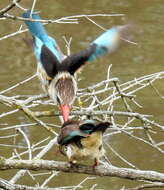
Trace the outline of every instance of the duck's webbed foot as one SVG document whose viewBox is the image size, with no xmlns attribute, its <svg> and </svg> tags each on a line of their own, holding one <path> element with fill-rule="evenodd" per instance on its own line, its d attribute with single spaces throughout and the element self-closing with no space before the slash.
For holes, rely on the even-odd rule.
<svg viewBox="0 0 164 190">
<path fill-rule="evenodd" d="M 99 164 L 99 159 L 95 158 L 94 160 L 94 164 L 92 166 L 94 170 Z"/>
</svg>

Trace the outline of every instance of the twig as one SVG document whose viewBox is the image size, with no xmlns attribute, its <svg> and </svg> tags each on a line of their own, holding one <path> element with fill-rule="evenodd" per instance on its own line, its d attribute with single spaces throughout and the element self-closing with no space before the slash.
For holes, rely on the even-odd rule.
<svg viewBox="0 0 164 190">
<path fill-rule="evenodd" d="M 132 112 L 132 110 L 128 104 L 125 98 L 126 97 L 127 97 L 129 96 L 122 93 L 117 81 L 113 81 L 113 82 L 115 86 L 123 101 L 126 108 L 129 112 Z M 128 97 L 133 98 L 131 96 Z"/>
<path fill-rule="evenodd" d="M 50 183 L 48 182 L 53 178 L 58 175 L 59 172 L 53 171 L 51 175 L 47 178 L 41 186 L 42 187 L 46 186 L 48 184 L 46 183 Z"/>
<path fill-rule="evenodd" d="M 19 135 L 17 134 L 11 134 L 13 135 L 1 136 L 0 135 L 0 139 L 9 138 L 14 137 Z"/>
<path fill-rule="evenodd" d="M 63 189 L 68 190 L 72 190 L 73 186 L 62 187 L 50 188 L 46 187 L 42 187 L 36 186 L 38 187 L 31 186 L 21 185 L 13 184 L 10 182 L 1 178 L 0 179 L 0 188 L 2 188 L 4 190 L 65 190 Z"/>
<path fill-rule="evenodd" d="M 118 153 L 107 143 L 105 143 L 108 148 L 119 158 L 128 165 L 133 168 L 137 169 L 136 166 L 131 163 L 124 158 Z"/>
<path fill-rule="evenodd" d="M 14 0 L 13 1 L 14 4 L 15 2 L 15 6 L 24 11 L 27 11 L 27 9 L 26 9 L 21 6 L 20 5 L 18 1 Z"/>
<path fill-rule="evenodd" d="M 8 12 L 10 10 L 17 5 L 15 4 L 18 3 L 22 0 L 16 0 L 14 1 L 4 8 L 0 10 L 0 17 L 2 17 L 4 13 Z"/>
<path fill-rule="evenodd" d="M 107 29 L 98 24 L 94 21 L 92 20 L 94 19 L 92 19 L 87 16 L 86 15 L 87 20 L 88 20 L 100 28 L 104 31 L 108 30 Z"/>
<path fill-rule="evenodd" d="M 57 138 L 53 138 L 39 153 L 33 158 L 35 159 L 39 159 L 43 157 L 54 145 L 55 144 L 57 144 Z M 12 183 L 16 183 L 16 181 L 22 177 L 26 172 L 26 170 L 21 170 L 13 177 L 12 178 L 10 181 Z"/>
<path fill-rule="evenodd" d="M 37 76 L 37 74 L 35 74 L 30 77 L 12 86 L 11 87 L 0 92 L 0 94 L 3 94 L 11 90 L 12 90 L 17 87 L 31 80 Z"/>
<path fill-rule="evenodd" d="M 20 127 L 19 129 L 17 129 L 23 136 L 27 144 L 29 156 L 29 160 L 33 159 L 32 158 L 32 154 L 30 142 L 27 136 Z"/>
<path fill-rule="evenodd" d="M 68 57 L 71 53 L 70 48 L 72 40 L 72 37 L 70 37 L 69 41 L 67 40 L 65 36 L 63 36 L 64 42 L 65 40 L 66 46 L 65 44 L 67 51 L 67 55 Z"/>
</svg>

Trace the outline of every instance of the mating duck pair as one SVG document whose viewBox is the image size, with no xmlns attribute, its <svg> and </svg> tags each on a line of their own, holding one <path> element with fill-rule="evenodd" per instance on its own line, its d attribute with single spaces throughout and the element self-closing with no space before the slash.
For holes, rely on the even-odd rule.
<svg viewBox="0 0 164 190">
<path fill-rule="evenodd" d="M 38 63 L 37 66 L 38 76 L 42 84 L 43 89 L 45 90 L 53 101 L 58 104 L 64 120 L 65 122 L 69 119 L 69 115 L 71 108 L 76 96 L 77 90 L 77 83 L 74 76 L 78 69 L 87 62 L 92 62 L 98 57 L 102 56 L 106 53 L 111 53 L 116 50 L 119 46 L 122 39 L 126 35 L 129 25 L 119 26 L 113 27 L 102 34 L 95 40 L 85 49 L 69 56 L 65 56 L 61 51 L 55 39 L 49 36 L 46 31 L 41 22 L 37 21 L 36 22 L 25 20 L 25 24 L 26 24 L 33 37 L 33 41 L 34 53 Z M 33 13 L 30 11 L 28 11 L 23 14 L 23 18 L 28 19 L 26 18 L 31 18 L 34 20 L 39 20 L 40 18 L 37 13 Z"/>
</svg>

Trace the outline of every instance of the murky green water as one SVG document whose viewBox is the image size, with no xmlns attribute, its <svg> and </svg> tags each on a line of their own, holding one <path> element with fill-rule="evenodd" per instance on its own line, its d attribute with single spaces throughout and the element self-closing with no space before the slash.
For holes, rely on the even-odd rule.
<svg viewBox="0 0 164 190">
<path fill-rule="evenodd" d="M 59 1 L 50 0 L 46 1 L 38 1 L 37 8 L 45 18 L 58 18 L 66 16 L 82 14 L 111 13 L 120 13 L 125 15 L 121 17 L 96 17 L 92 19 L 105 28 L 110 28 L 111 26 L 120 24 L 133 23 L 137 25 L 137 30 L 135 36 L 134 41 L 139 42 L 137 46 L 129 44 L 122 48 L 112 55 L 108 55 L 88 65 L 84 68 L 82 76 L 83 80 L 80 83 L 79 87 L 84 87 L 97 81 L 103 80 L 109 64 L 112 64 L 112 76 L 117 77 L 123 82 L 148 74 L 158 72 L 164 70 L 164 18 L 164 4 L 163 0 L 117 0 L 113 1 L 109 0 L 90 0 L 86 1 L 78 0 L 65 0 Z M 5 89 L 30 76 L 36 72 L 36 63 L 31 49 L 27 47 L 23 39 L 29 37 L 28 33 L 24 33 L 19 35 L 0 41 L 0 60 L 1 64 L 0 73 L 0 91 Z M 154 151 L 147 145 L 136 144 L 135 140 L 126 138 L 122 135 L 118 136 L 114 136 L 110 139 L 110 143 L 120 154 L 140 168 L 145 169 L 149 169 L 164 172 L 164 157 L 161 153 Z M 84 17 L 79 24 L 49 24 L 46 27 L 50 35 L 56 38 L 62 50 L 66 53 L 65 43 L 62 36 L 66 36 L 67 40 L 72 36 L 71 51 L 76 52 L 86 47 L 89 42 L 90 42 L 103 31 Z M 164 103 L 149 87 L 137 94 L 139 103 L 143 105 L 143 109 L 136 109 L 136 111 L 154 115 L 155 120 L 162 124 L 164 121 Z M 86 184 L 86 189 L 91 187 L 93 183 L 97 183 L 99 188 L 103 188 L 109 190 L 117 190 L 126 185 L 131 186 L 133 183 L 127 180 L 122 180 L 115 178 L 99 178 L 89 180 Z M 73 185 L 75 176 L 77 185 L 86 175 L 60 174 L 50 186 Z M 23 94 L 38 94 L 42 92 L 37 79 L 27 83 L 23 89 L 19 88 L 6 95 Z M 4 20 L 0 22 L 0 37 L 17 31 L 22 23 L 21 21 Z M 26 121 L 26 117 L 22 113 L 8 116 L 7 121 L 8 125 L 13 125 L 22 123 Z M 38 132 L 37 128 L 28 131 L 31 140 L 35 143 L 43 137 L 49 136 L 43 129 Z M 127 167 L 113 153 L 109 153 L 111 162 L 115 165 Z M 157 86 L 161 94 L 164 94 L 163 81 L 158 81 Z M 30 8 L 32 0 L 22 1 L 22 7 Z M 46 158 L 49 159 L 57 159 L 52 150 Z M 9 147 L 1 152 L 8 157 L 11 153 Z M 0 104 L 0 114 L 7 111 L 6 107 Z M 0 9 L 9 3 L 5 0 L 1 0 Z M 21 11 L 12 10 L 11 13 L 20 15 Z M 1 119 L 0 124 L 6 123 L 6 119 Z M 4 172 L 0 177 L 8 176 L 8 173 Z M 0 140 L 0 143 L 13 143 Z M 159 141 L 163 138 L 162 132 Z"/>
</svg>

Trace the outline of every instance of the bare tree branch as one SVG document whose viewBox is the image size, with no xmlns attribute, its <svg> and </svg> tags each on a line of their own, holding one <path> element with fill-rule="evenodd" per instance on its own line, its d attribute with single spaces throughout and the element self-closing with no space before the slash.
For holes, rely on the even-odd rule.
<svg viewBox="0 0 164 190">
<path fill-rule="evenodd" d="M 39 160 L 23 160 L 5 159 L 1 157 L 0 162 L 0 170 L 17 169 L 21 169 L 36 170 L 34 171 L 41 170 L 53 170 L 66 172 L 73 173 L 80 173 L 92 175 L 105 176 L 116 177 L 134 180 L 145 180 L 153 182 L 160 182 L 164 183 L 164 174 L 159 172 L 151 171 L 138 170 L 127 168 L 119 168 L 111 165 L 107 167 L 102 166 L 96 167 L 98 168 L 93 169 L 93 167 L 84 165 L 70 165 L 69 163 L 57 161 Z"/>
</svg>

